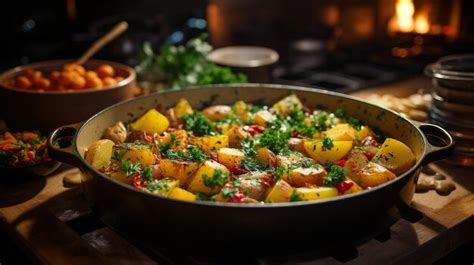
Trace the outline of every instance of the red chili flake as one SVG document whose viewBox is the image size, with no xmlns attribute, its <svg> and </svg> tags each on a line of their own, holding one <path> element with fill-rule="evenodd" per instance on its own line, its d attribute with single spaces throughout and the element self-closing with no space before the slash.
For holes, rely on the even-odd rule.
<svg viewBox="0 0 474 265">
<path fill-rule="evenodd" d="M 293 137 L 297 137 L 301 136 L 301 133 L 298 131 L 293 131 L 291 135 Z"/>
<path fill-rule="evenodd" d="M 363 151 L 365 152 L 363 152 L 366 157 L 370 160 L 373 158 L 374 154 L 366 150 Z"/>
<path fill-rule="evenodd" d="M 237 191 L 232 197 L 228 199 L 228 202 L 241 203 L 242 203 L 246 202 L 246 198 L 245 194 L 240 191 Z"/>
<path fill-rule="evenodd" d="M 140 189 L 146 187 L 146 186 L 143 182 L 143 180 L 142 175 L 137 173 L 137 174 L 134 175 L 132 181 L 132 185 L 137 188 Z"/>
<path fill-rule="evenodd" d="M 239 166 L 235 166 L 230 169 L 232 173 L 237 174 L 235 175 L 239 175 L 244 174 L 250 172 L 244 169 Z"/>
<path fill-rule="evenodd" d="M 354 184 L 352 181 L 346 180 L 347 181 L 343 181 L 336 184 L 336 186 L 335 186 L 339 193 L 339 194 L 343 194 L 343 193 L 351 188 Z"/>
<path fill-rule="evenodd" d="M 346 160 L 344 159 L 340 159 L 342 160 L 338 160 L 338 161 L 334 163 L 337 165 L 342 167 L 345 166 L 346 162 Z"/>
<path fill-rule="evenodd" d="M 262 132 L 262 131 L 259 125 L 247 125 L 243 127 L 244 131 L 246 131 L 252 134 L 253 135 L 257 134 L 261 134 Z"/>
<path fill-rule="evenodd" d="M 217 155 L 212 155 L 211 158 L 211 160 L 218 162 L 218 159 Z"/>
</svg>

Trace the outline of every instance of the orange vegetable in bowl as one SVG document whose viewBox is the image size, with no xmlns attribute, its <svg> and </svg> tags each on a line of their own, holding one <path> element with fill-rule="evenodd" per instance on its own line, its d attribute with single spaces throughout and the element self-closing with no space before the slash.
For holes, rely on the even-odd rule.
<svg viewBox="0 0 474 265">
<path fill-rule="evenodd" d="M 54 90 L 58 91 L 73 90 L 108 87 L 116 85 L 121 81 L 124 80 L 124 77 L 117 75 L 115 70 L 110 64 L 101 64 L 95 69 L 87 69 L 83 66 L 76 63 L 65 63 L 60 70 L 54 70 L 49 73 L 44 73 L 30 68 L 26 69 L 23 73 L 10 80 L 6 80 L 6 84 L 22 89 L 43 90 Z"/>
</svg>

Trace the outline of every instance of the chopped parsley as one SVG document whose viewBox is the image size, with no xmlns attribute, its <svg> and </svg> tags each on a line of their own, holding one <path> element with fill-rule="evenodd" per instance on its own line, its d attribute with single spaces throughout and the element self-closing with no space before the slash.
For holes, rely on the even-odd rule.
<svg viewBox="0 0 474 265">
<path fill-rule="evenodd" d="M 257 171 L 264 170 L 265 168 L 265 166 L 259 161 L 254 158 L 253 158 L 246 156 L 241 160 L 240 165 L 241 168 L 247 171 Z"/>
<path fill-rule="evenodd" d="M 171 149 L 166 152 L 166 156 L 170 159 L 179 160 L 185 160 L 190 161 L 201 162 L 207 159 L 208 159 L 208 157 L 202 150 L 195 146 L 191 145 L 187 146 L 187 147 L 185 151 L 181 150 L 175 150 Z"/>
<path fill-rule="evenodd" d="M 121 169 L 125 172 L 127 176 L 137 173 L 141 173 L 141 166 L 140 162 L 130 162 L 126 160 L 122 159 L 125 152 L 125 150 L 121 149 L 117 150 L 115 150 L 113 155 L 112 158 L 113 160 L 117 161 Z"/>
<path fill-rule="evenodd" d="M 218 126 L 222 125 L 223 124 L 227 124 L 231 125 L 234 124 L 241 125 L 242 123 L 242 121 L 237 116 L 233 115 L 231 115 L 227 114 L 223 119 L 217 121 L 216 124 Z"/>
<path fill-rule="evenodd" d="M 152 170 L 150 167 L 147 167 L 143 170 L 142 175 L 145 181 L 149 182 L 149 183 L 153 181 L 153 177 Z"/>
<path fill-rule="evenodd" d="M 292 202 L 301 201 L 301 199 L 297 192 L 296 193 L 296 189 L 293 189 L 289 199 L 291 203 Z"/>
<path fill-rule="evenodd" d="M 358 119 L 351 117 L 347 119 L 347 123 L 349 124 L 357 130 L 361 130 L 363 126 L 361 122 Z"/>
<path fill-rule="evenodd" d="M 192 131 L 195 136 L 199 136 L 214 135 L 215 133 L 215 125 L 208 120 L 201 112 L 197 111 L 191 114 L 186 114 L 183 116 L 184 124 L 186 130 Z"/>
<path fill-rule="evenodd" d="M 244 137 L 246 138 L 242 139 L 241 144 L 242 150 L 246 156 L 255 157 L 257 154 L 255 143 L 256 142 L 252 140 L 248 137 Z"/>
<path fill-rule="evenodd" d="M 232 181 L 223 187 L 221 191 L 223 197 L 226 199 L 232 198 L 239 190 L 240 184 L 240 182 L 236 181 Z"/>
<path fill-rule="evenodd" d="M 205 174 L 202 176 L 203 182 L 205 186 L 210 188 L 213 189 L 217 187 L 218 188 L 222 187 L 224 184 L 229 178 L 228 174 L 221 170 L 217 170 L 219 169 L 215 170 L 214 171 L 212 176 L 209 176 Z"/>
<path fill-rule="evenodd" d="M 322 150 L 331 150 L 334 146 L 333 140 L 332 139 L 328 137 L 324 137 L 322 143 Z"/>
<path fill-rule="evenodd" d="M 275 180 L 279 180 L 285 174 L 289 174 L 291 170 L 291 168 L 289 167 L 281 166 L 277 168 L 276 168 L 274 172 L 273 173 Z"/>
<path fill-rule="evenodd" d="M 344 181 L 345 177 L 345 175 L 344 168 L 340 166 L 336 165 L 331 165 L 330 170 L 327 176 L 325 176 L 323 180 L 323 184 L 326 186 L 334 186 L 338 183 Z"/>
<path fill-rule="evenodd" d="M 173 145 L 179 146 L 181 143 L 180 141 L 176 139 L 176 137 L 174 133 L 170 133 L 170 141 L 167 142 L 160 145 L 159 144 L 159 149 L 161 153 L 165 153 L 172 148 Z"/>
<path fill-rule="evenodd" d="M 201 192 L 198 192 L 194 195 L 196 195 L 196 200 L 203 201 L 210 201 L 211 199 L 211 197 L 207 195 L 206 194 Z"/>
<path fill-rule="evenodd" d="M 246 137 L 241 141 L 242 151 L 243 151 L 245 155 L 244 159 L 241 160 L 240 165 L 241 168 L 248 171 L 255 171 L 264 170 L 264 165 L 259 161 L 254 158 L 257 156 L 257 149 L 256 151 L 255 141 L 254 141 L 247 137 Z"/>
<path fill-rule="evenodd" d="M 284 130 L 284 125 L 281 124 L 281 121 L 276 120 L 270 128 L 264 133 L 260 136 L 259 141 L 260 145 L 268 148 L 276 154 L 288 154 L 290 151 L 288 144 L 288 140 L 290 137 L 290 132 Z"/>
<path fill-rule="evenodd" d="M 156 192 L 154 191 L 162 192 L 166 192 L 170 191 L 170 183 L 174 180 L 164 179 L 162 180 L 161 180 L 149 183 L 146 189 L 151 192 Z"/>
<path fill-rule="evenodd" d="M 342 109 L 338 108 L 335 112 L 336 113 L 334 113 L 337 118 L 341 118 L 341 119 L 345 117 L 345 111 Z"/>
<path fill-rule="evenodd" d="M 315 121 L 316 126 L 319 131 L 324 131 L 328 129 L 328 127 L 327 123 L 329 119 L 329 117 L 327 113 L 321 113 L 320 115 L 316 116 L 313 118 Z"/>
</svg>

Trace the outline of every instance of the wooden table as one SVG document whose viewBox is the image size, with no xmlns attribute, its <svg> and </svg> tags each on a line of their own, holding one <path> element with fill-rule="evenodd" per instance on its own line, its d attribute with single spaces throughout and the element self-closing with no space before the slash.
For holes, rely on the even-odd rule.
<svg viewBox="0 0 474 265">
<path fill-rule="evenodd" d="M 31 259 L 42 264 L 204 264 L 217 264 L 223 261 L 210 261 L 184 255 L 151 251 L 145 247 L 132 243 L 102 224 L 91 212 L 84 198 L 80 187 L 66 188 L 63 184 L 64 174 L 78 174 L 77 168 L 63 167 L 60 173 L 44 178 L 26 176 L 15 183 L 0 183 L 0 225 Z M 257 257 L 241 262 L 245 264 L 340 264 L 344 261 L 349 264 L 430 264 L 446 255 L 461 245 L 474 239 L 474 169 L 460 168 L 441 163 L 428 166 L 433 170 L 453 181 L 457 188 L 447 197 L 438 196 L 434 191 L 421 194 L 416 194 L 412 206 L 425 214 L 422 219 L 414 223 L 401 219 L 390 228 L 390 237 L 373 239 L 353 247 L 357 254 L 353 257 L 345 258 L 331 256 L 315 257 L 308 253 L 285 256 Z M 394 85 L 383 89 L 378 88 L 372 91 L 391 91 L 407 93 L 407 89 L 402 91 Z M 423 78 L 407 84 L 416 90 L 419 84 L 427 83 Z M 363 91 L 358 96 L 362 96 L 368 91 Z"/>
</svg>

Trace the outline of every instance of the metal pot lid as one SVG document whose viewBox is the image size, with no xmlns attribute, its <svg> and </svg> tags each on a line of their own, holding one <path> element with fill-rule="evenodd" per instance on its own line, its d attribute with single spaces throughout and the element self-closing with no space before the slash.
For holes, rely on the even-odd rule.
<svg viewBox="0 0 474 265">
<path fill-rule="evenodd" d="M 425 68 L 424 73 L 429 76 L 440 79 L 444 79 L 460 81 L 474 81 L 474 54 L 461 54 L 459 55 L 454 55 L 443 57 L 435 63 L 429 65 Z"/>
</svg>

